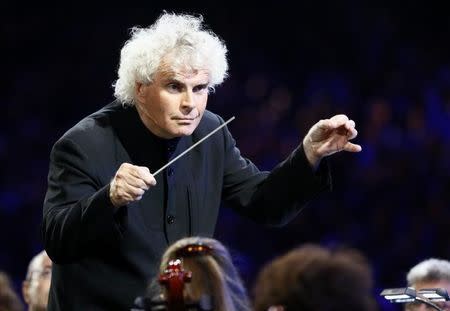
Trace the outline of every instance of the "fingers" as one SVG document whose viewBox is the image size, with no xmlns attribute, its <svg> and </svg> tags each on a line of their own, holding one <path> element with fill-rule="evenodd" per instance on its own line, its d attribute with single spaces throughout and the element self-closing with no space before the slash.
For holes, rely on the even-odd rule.
<svg viewBox="0 0 450 311">
<path fill-rule="evenodd" d="M 332 128 L 336 129 L 337 128 L 342 127 L 346 129 L 345 133 L 349 140 L 353 139 L 357 136 L 358 132 L 355 128 L 356 125 L 354 121 L 348 118 L 346 115 L 340 114 L 341 115 L 336 115 L 331 118 L 330 121 Z"/>
<path fill-rule="evenodd" d="M 346 125 L 346 124 L 349 120 L 349 119 L 346 115 L 342 114 L 341 114 L 333 116 L 329 119 L 333 128 L 337 128 L 341 126 Z"/>
<path fill-rule="evenodd" d="M 362 147 L 360 145 L 351 143 L 352 142 L 347 142 L 344 146 L 343 150 L 345 151 L 352 152 L 358 152 L 362 151 Z"/>
<path fill-rule="evenodd" d="M 355 121 L 347 119 L 343 125 L 346 131 L 347 140 L 351 140 L 358 136 L 358 132 L 355 128 Z M 350 152 L 359 152 L 363 149 L 360 145 L 352 143 L 348 141 L 347 141 L 342 150 Z"/>
<path fill-rule="evenodd" d="M 333 116 L 329 119 L 323 119 L 316 123 L 310 130 L 303 140 L 303 145 L 307 158 L 310 163 L 316 163 L 318 158 L 319 159 L 341 151 L 354 152 L 358 152 L 362 151 L 362 147 L 360 145 L 352 143 L 349 141 L 357 137 L 358 133 L 355 127 L 356 126 L 355 121 L 350 119 L 343 114 Z"/>
<path fill-rule="evenodd" d="M 349 121 L 346 121 L 345 126 L 349 131 L 351 128 L 355 128 L 355 122 L 352 120 L 348 120 Z"/>
<path fill-rule="evenodd" d="M 327 130 L 325 129 L 335 128 L 333 121 L 330 120 L 332 119 L 322 119 L 324 120 L 320 120 L 317 124 L 316 122 L 315 128 L 316 127 L 320 129 Z M 314 129 L 314 128 L 315 127 L 311 128 Z"/>
<path fill-rule="evenodd" d="M 148 186 L 152 186 L 156 185 L 156 180 L 147 167 L 137 167 L 139 174 L 142 179 Z"/>
<path fill-rule="evenodd" d="M 145 184 L 146 187 L 152 186 L 156 185 L 156 180 L 150 172 L 148 168 L 140 166 L 136 166 L 129 164 L 130 165 L 129 170 L 130 174 L 135 177 L 138 182 L 141 183 Z M 138 184 L 134 186 L 141 187 Z"/>
<path fill-rule="evenodd" d="M 353 139 L 358 135 L 358 131 L 353 127 L 347 130 L 347 136 L 349 140 Z"/>
<path fill-rule="evenodd" d="M 152 186 L 156 185 L 156 180 L 147 167 L 136 166 L 128 163 L 123 163 L 119 168 L 110 184 L 110 198 L 113 205 L 117 207 L 125 205 L 134 201 L 140 200 L 146 191 Z"/>
<path fill-rule="evenodd" d="M 354 129 L 355 124 L 353 120 L 349 120 L 347 116 L 343 114 L 339 114 L 334 116 L 329 119 L 324 119 L 319 121 L 316 125 L 318 127 L 322 129 L 335 129 L 339 127 L 343 126 L 348 129 L 353 127 Z"/>
<path fill-rule="evenodd" d="M 116 191 L 117 198 L 127 202 L 127 203 L 138 200 L 144 195 L 145 191 L 145 190 L 140 188 L 134 187 L 128 184 L 124 184 L 117 187 L 115 193 Z"/>
<path fill-rule="evenodd" d="M 331 130 L 336 130 L 341 135 L 345 135 L 350 140 L 356 137 L 358 133 L 354 126 L 356 126 L 354 121 L 349 119 L 346 115 L 336 115 L 332 117 L 333 118 L 320 120 L 310 131 L 312 134 L 317 133 L 317 130 L 325 132 Z"/>
</svg>

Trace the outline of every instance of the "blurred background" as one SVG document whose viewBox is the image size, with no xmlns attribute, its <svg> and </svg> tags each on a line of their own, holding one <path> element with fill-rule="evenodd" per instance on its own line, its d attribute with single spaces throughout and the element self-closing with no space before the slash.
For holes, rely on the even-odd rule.
<svg viewBox="0 0 450 311">
<path fill-rule="evenodd" d="M 450 13 L 434 1 L 343 1 L 307 1 L 288 4 L 281 1 L 240 5 L 213 3 L 207 5 L 157 1 L 128 5 L 62 4 L 46 7 L 6 4 L 0 4 L 1 65 L 0 108 L 5 113 L 0 124 L 0 269 L 10 274 L 18 290 L 25 275 L 29 260 L 42 249 L 40 226 L 50 150 L 54 142 L 69 128 L 82 118 L 112 101 L 120 50 L 133 25 L 148 26 L 165 10 L 203 15 L 209 27 L 224 40 L 229 48 L 230 76 L 210 97 L 208 109 L 226 118 L 237 116 L 229 126 L 243 154 L 263 169 L 270 170 L 299 144 L 309 128 L 320 119 L 344 112 L 355 121 L 359 134 L 355 141 L 364 147 L 360 154 L 336 154 L 330 159 L 334 180 L 334 189 L 309 204 L 292 223 L 282 228 L 262 228 L 223 207 L 215 236 L 229 246 L 249 288 L 262 264 L 296 246 L 306 243 L 318 243 L 328 247 L 348 246 L 358 248 L 368 257 L 373 267 L 375 283 L 374 295 L 378 295 L 382 288 L 405 286 L 406 273 L 413 265 L 430 256 L 450 259 Z M 398 306 L 379 300 L 381 310 L 400 310 Z"/>
</svg>

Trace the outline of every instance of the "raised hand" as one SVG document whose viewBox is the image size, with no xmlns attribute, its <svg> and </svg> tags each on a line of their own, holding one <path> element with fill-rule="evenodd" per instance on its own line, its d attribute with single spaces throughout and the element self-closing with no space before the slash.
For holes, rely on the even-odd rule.
<svg viewBox="0 0 450 311">
<path fill-rule="evenodd" d="M 310 164 L 316 169 L 319 164 L 321 159 L 324 157 L 340 151 L 359 152 L 362 150 L 361 146 L 350 142 L 350 140 L 356 137 L 358 133 L 355 127 L 355 122 L 349 119 L 346 115 L 340 114 L 328 119 L 321 120 L 311 127 L 308 133 L 303 140 L 303 147 L 307 158 Z"/>
</svg>

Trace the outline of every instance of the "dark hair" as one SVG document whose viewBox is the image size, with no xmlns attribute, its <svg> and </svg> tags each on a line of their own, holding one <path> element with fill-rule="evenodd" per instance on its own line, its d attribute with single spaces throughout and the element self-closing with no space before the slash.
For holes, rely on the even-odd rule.
<svg viewBox="0 0 450 311">
<path fill-rule="evenodd" d="M 371 292 L 373 282 L 369 264 L 364 256 L 358 251 L 354 249 L 342 249 L 333 251 L 314 245 L 307 245 L 295 249 L 267 264 L 259 274 L 254 289 L 254 306 L 256 311 L 265 311 L 271 306 L 283 306 L 286 311 L 296 310 L 309 311 L 318 311 L 325 310 L 329 311 L 340 310 L 353 311 L 376 310 L 376 305 Z"/>
</svg>

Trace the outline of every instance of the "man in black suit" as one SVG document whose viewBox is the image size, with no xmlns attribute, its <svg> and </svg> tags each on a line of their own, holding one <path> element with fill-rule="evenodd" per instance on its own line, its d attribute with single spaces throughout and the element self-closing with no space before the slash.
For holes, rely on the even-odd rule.
<svg viewBox="0 0 450 311">
<path fill-rule="evenodd" d="M 183 237 L 194 235 L 209 236 L 213 234 L 221 202 L 260 223 L 274 225 L 283 224 L 296 215 L 302 205 L 330 186 L 330 178 L 326 165 L 320 164 L 323 157 L 342 150 L 357 152 L 362 148 L 350 142 L 357 134 L 354 122 L 343 115 L 338 115 L 314 125 L 296 150 L 270 173 L 259 171 L 255 165 L 241 156 L 229 131 L 225 127 L 155 177 L 152 173 L 225 122 L 219 116 L 206 110 L 209 91 L 225 79 L 228 68 L 225 45 L 214 33 L 204 29 L 200 18 L 186 15 L 164 14 L 150 28 L 133 29 L 132 38 L 123 46 L 115 91 L 116 101 L 82 120 L 62 136 L 53 147 L 51 154 L 47 193 L 44 204 L 43 223 L 43 235 L 46 251 L 54 262 L 48 310 L 126 310 L 131 306 L 134 298 L 144 293 L 148 280 L 156 274 L 160 257 L 167 245 Z"/>
</svg>

